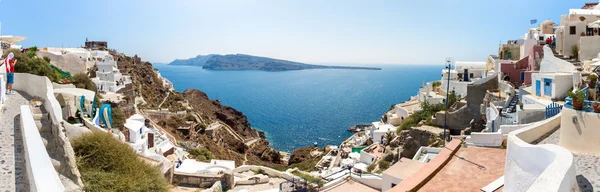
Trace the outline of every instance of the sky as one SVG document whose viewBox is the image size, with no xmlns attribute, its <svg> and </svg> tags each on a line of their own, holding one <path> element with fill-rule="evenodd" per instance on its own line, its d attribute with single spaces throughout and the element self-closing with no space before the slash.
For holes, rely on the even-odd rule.
<svg viewBox="0 0 600 192">
<path fill-rule="evenodd" d="M 137 55 L 150 62 L 168 63 L 175 59 L 184 59 L 207 54 L 231 54 L 240 53 L 317 64 L 443 64 L 447 56 L 462 61 L 484 61 L 488 54 L 497 54 L 499 43 L 512 39 L 518 39 L 529 29 L 548 19 L 558 22 L 561 14 L 568 14 L 568 9 L 581 7 L 587 1 L 575 0 L 548 1 L 544 0 L 430 0 L 426 1 L 398 0 L 393 1 L 335 0 L 324 1 L 320 0 L 219 0 L 211 1 L 189 0 L 0 0 L 1 35 L 27 36 L 21 44 L 25 46 L 52 47 L 77 47 L 84 44 L 86 37 L 90 40 L 108 41 L 109 47 L 129 55 Z M 537 19 L 539 23 L 531 26 L 530 19 Z"/>
</svg>

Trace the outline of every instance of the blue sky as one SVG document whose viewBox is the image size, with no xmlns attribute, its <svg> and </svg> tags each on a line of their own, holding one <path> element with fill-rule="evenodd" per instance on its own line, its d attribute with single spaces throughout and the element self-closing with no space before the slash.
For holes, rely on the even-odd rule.
<svg viewBox="0 0 600 192">
<path fill-rule="evenodd" d="M 318 64 L 436 64 L 444 62 L 445 57 L 450 56 L 462 61 L 483 61 L 488 54 L 497 54 L 498 43 L 518 38 L 526 32 L 526 28 L 531 27 L 529 19 L 538 19 L 538 23 L 549 18 L 558 22 L 560 15 L 568 13 L 568 8 L 580 8 L 586 1 L 577 0 L 559 1 L 533 0 L 513 0 L 491 1 L 486 0 L 372 1 L 350 0 L 267 0 L 263 1 L 241 0 L 237 1 L 161 0 L 107 0 L 103 1 L 73 0 L 0 0 L 0 20 L 3 34 L 28 36 L 21 44 L 25 46 L 52 47 L 74 47 L 82 45 L 85 39 L 109 41 L 109 47 L 130 55 L 137 54 L 150 62 L 169 62 L 177 58 L 189 58 L 201 54 L 222 54 L 241 53 Z"/>
</svg>

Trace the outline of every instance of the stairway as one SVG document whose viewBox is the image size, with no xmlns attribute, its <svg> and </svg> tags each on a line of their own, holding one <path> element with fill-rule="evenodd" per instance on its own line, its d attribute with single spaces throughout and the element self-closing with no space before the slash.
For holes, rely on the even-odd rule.
<svg viewBox="0 0 600 192">
<path fill-rule="evenodd" d="M 45 146 L 49 156 L 53 165 L 61 180 L 66 191 L 81 191 L 81 187 L 80 187 L 74 182 L 69 178 L 64 175 L 61 171 L 64 168 L 60 167 L 63 166 L 61 162 L 64 162 L 64 157 L 62 157 L 63 154 L 58 149 L 62 146 L 57 146 L 57 142 L 52 132 L 52 125 L 49 114 L 42 109 L 44 108 L 31 107 L 34 119 L 37 127 L 39 131 L 42 138 L 42 141 Z"/>
</svg>

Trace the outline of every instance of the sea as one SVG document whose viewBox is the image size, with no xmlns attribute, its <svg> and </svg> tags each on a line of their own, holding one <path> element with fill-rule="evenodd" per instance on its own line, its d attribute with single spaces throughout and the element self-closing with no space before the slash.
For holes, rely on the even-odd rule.
<svg viewBox="0 0 600 192">
<path fill-rule="evenodd" d="M 205 70 L 200 67 L 188 66 L 174 66 L 162 64 L 157 64 L 153 66 L 158 69 L 162 76 L 170 80 L 177 91 L 183 91 L 189 88 L 199 89 L 207 94 L 213 100 L 219 99 L 222 104 L 230 106 L 244 113 L 248 118 L 252 127 L 265 132 L 270 145 L 278 150 L 290 152 L 294 149 L 311 145 L 316 141 L 320 146 L 327 145 L 338 145 L 346 138 L 352 135 L 347 129 L 357 124 L 369 124 L 375 121 L 379 121 L 383 114 L 389 110 L 392 105 L 406 101 L 412 96 L 417 95 L 418 89 L 424 83 L 440 79 L 443 64 L 435 65 L 368 65 L 382 68 L 382 70 L 317 69 L 277 72 L 255 71 L 221 71 Z"/>
</svg>

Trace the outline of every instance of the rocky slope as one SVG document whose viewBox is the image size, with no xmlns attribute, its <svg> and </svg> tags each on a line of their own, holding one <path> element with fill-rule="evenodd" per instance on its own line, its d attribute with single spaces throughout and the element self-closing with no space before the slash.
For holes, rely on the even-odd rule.
<svg viewBox="0 0 600 192">
<path fill-rule="evenodd" d="M 275 167 L 280 165 L 280 156 L 277 150 L 271 148 L 263 133 L 252 128 L 245 115 L 231 107 L 222 105 L 218 101 L 210 100 L 206 94 L 200 90 L 190 89 L 183 92 L 172 91 L 162 85 L 162 81 L 157 75 L 155 70 L 150 62 L 144 62 L 137 56 L 131 57 L 118 53 L 112 53 L 118 61 L 119 69 L 126 74 L 131 76 L 133 82 L 131 86 L 121 91 L 126 96 L 119 105 L 128 115 L 133 114 L 134 98 L 141 96 L 145 103 L 137 106 L 148 114 L 154 110 L 167 108 L 169 112 L 148 116 L 155 122 L 164 129 L 169 131 L 179 139 L 187 148 L 202 147 L 206 148 L 213 154 L 216 159 L 227 159 L 236 161 L 237 167 L 245 163 L 250 164 L 257 164 Z M 219 122 L 226 124 L 235 133 L 230 133 L 223 127 L 211 135 L 205 131 L 208 125 Z M 190 129 L 180 129 L 184 127 Z"/>
</svg>

